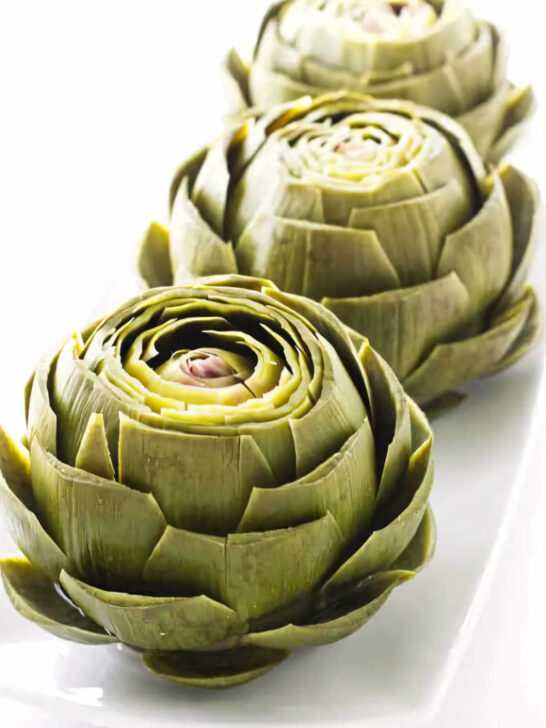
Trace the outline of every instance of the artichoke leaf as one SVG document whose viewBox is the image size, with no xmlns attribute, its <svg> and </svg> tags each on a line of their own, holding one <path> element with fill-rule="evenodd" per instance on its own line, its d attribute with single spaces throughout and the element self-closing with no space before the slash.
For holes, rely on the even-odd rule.
<svg viewBox="0 0 546 728">
<path fill-rule="evenodd" d="M 438 345 L 420 367 L 413 372 L 403 383 L 408 395 L 421 405 L 426 406 L 447 390 L 478 378 L 494 373 L 498 367 L 502 367 L 502 363 L 525 328 L 532 312 L 536 310 L 534 294 L 529 290 L 520 301 L 505 312 L 498 322 L 493 321 L 490 328 L 476 336 L 451 343 Z M 533 338 L 521 351 L 521 356 L 529 349 L 537 333 L 537 326 L 532 326 Z"/>
<path fill-rule="evenodd" d="M 138 492 L 117 483 L 66 465 L 44 450 L 36 439 L 31 445 L 31 479 L 39 517 L 47 530 L 68 556 L 73 569 L 98 583 L 115 584 L 129 584 L 139 581 L 145 563 L 166 526 L 165 520 L 156 502 L 151 495 Z"/>
<path fill-rule="evenodd" d="M 237 246 L 237 256 L 241 272 L 246 274 L 261 276 L 267 275 L 275 279 L 282 290 L 316 299 L 331 296 L 368 294 L 399 287 L 400 281 L 399 276 L 382 248 L 375 232 L 281 218 L 263 212 L 256 216 L 239 240 Z"/>
<path fill-rule="evenodd" d="M 389 500 L 404 474 L 411 455 L 411 422 L 408 402 L 401 386 L 388 365 L 380 359 L 366 342 L 358 353 L 368 373 L 374 406 L 374 413 L 373 427 L 376 445 L 377 471 L 380 475 L 376 497 L 378 504 Z"/>
<path fill-rule="evenodd" d="M 257 618 L 291 604 L 317 587 L 326 574 L 337 561 L 344 546 L 344 541 L 338 525 L 332 514 L 328 513 L 325 517 L 296 527 L 263 532 L 230 534 L 227 538 L 226 553 L 226 591 L 223 601 L 234 609 L 244 618 Z"/>
<path fill-rule="evenodd" d="M 473 141 L 477 151 L 482 158 L 486 158 L 490 155 L 494 155 L 494 144 L 500 133 L 511 93 L 510 84 L 504 81 L 485 100 L 461 114 L 457 115 L 455 119 L 465 130 Z"/>
<path fill-rule="evenodd" d="M 99 645 L 117 642 L 116 638 L 110 635 L 90 619 L 84 615 L 59 593 L 54 582 L 23 559 L 2 559 L 0 563 L 0 570 L 6 592 L 14 608 L 25 618 L 37 624 L 42 628 L 60 638 L 87 645 Z"/>
<path fill-rule="evenodd" d="M 139 247 L 137 264 L 139 272 L 141 276 L 150 288 L 171 285 L 173 281 L 173 274 L 170 261 L 170 240 L 169 231 L 163 226 L 157 222 L 152 222 L 145 234 Z"/>
<path fill-rule="evenodd" d="M 487 156 L 488 160 L 491 164 L 498 164 L 522 134 L 525 126 L 534 112 L 536 105 L 536 100 L 532 87 L 528 86 L 522 89 L 512 88 L 506 107 L 501 129 L 492 147 L 489 151 Z"/>
<path fill-rule="evenodd" d="M 60 579 L 62 586 L 71 599 L 88 615 L 109 632 L 128 645 L 147 650 L 198 650 L 246 632 L 246 623 L 235 612 L 224 605 L 205 596 L 189 597 L 155 597 L 108 591 L 97 588 L 75 578 L 63 570 Z"/>
<path fill-rule="evenodd" d="M 467 289 L 472 303 L 472 312 L 476 313 L 485 309 L 496 300 L 506 284 L 510 275 L 513 251 L 513 239 L 509 208 L 501 179 L 495 172 L 491 179 L 492 191 L 481 210 L 463 227 L 447 236 L 440 258 L 436 274 L 441 278 L 454 272 Z"/>
<path fill-rule="evenodd" d="M 187 178 L 189 191 L 191 192 L 197 176 L 209 151 L 210 146 L 205 146 L 200 149 L 189 158 L 182 163 L 177 169 L 172 180 L 169 192 L 169 209 L 172 209 L 179 187 L 183 180 Z"/>
<path fill-rule="evenodd" d="M 170 266 L 174 274 L 174 283 L 178 285 L 195 277 L 220 274 L 237 273 L 237 264 L 231 243 L 223 241 L 205 221 L 199 210 L 191 200 L 188 193 L 188 179 L 184 178 L 180 185 L 172 206 L 170 228 Z"/>
<path fill-rule="evenodd" d="M 495 306 L 495 311 L 500 312 L 508 309 L 522 297 L 527 287 L 526 280 L 535 250 L 535 237 L 536 217 L 539 201 L 539 194 L 535 183 L 511 165 L 503 165 L 499 172 L 505 191 L 510 211 L 513 233 L 513 243 L 514 251 L 511 277 L 506 288 Z"/>
<path fill-rule="evenodd" d="M 540 303 L 533 289 L 529 288 L 525 292 L 522 300 L 529 302 L 529 312 L 525 324 L 520 333 L 510 348 L 501 360 L 487 372 L 487 375 L 491 375 L 501 371 L 511 366 L 521 359 L 526 353 L 530 351 L 537 342 L 542 334 L 543 326 L 543 315 Z M 503 316 L 496 318 L 497 323 L 505 319 Z M 511 308 L 507 314 L 510 315 Z"/>
<path fill-rule="evenodd" d="M 142 492 L 152 492 L 171 526 L 218 535 L 225 535 L 236 528 L 254 486 L 270 487 L 276 484 L 271 468 L 255 440 L 248 435 L 236 436 L 200 435 L 152 428 L 122 416 L 120 429 L 119 452 L 119 481 Z"/>
<path fill-rule="evenodd" d="M 242 637 L 242 644 L 280 649 L 285 648 L 299 648 L 323 645 L 332 643 L 350 635 L 362 627 L 383 605 L 393 590 L 414 576 L 415 572 L 408 570 L 394 570 L 374 574 L 337 592 L 335 598 L 323 599 L 323 606 L 317 610 L 311 623 L 301 624 L 289 624 L 279 628 L 260 632 L 252 632 Z"/>
<path fill-rule="evenodd" d="M 90 417 L 79 449 L 76 457 L 75 468 L 86 471 L 108 480 L 114 480 L 115 474 L 108 446 L 104 424 L 104 419 L 102 415 L 94 413 Z"/>
<path fill-rule="evenodd" d="M 199 688 L 222 689 L 247 683 L 260 677 L 275 667 L 291 655 L 288 651 L 281 649 L 272 649 L 247 646 L 229 650 L 194 653 L 190 652 L 158 653 L 148 653 L 143 657 L 144 664 L 155 674 L 178 684 Z"/>
<path fill-rule="evenodd" d="M 144 572 L 144 581 L 152 586 L 155 591 L 183 596 L 205 595 L 217 600 L 221 600 L 226 580 L 226 538 L 182 530 L 168 526 L 145 565 Z"/>
<path fill-rule="evenodd" d="M 263 531 L 291 527 L 323 517 L 330 511 L 338 524 L 346 542 L 352 541 L 359 533 L 364 532 L 373 516 L 376 490 L 375 477 L 375 460 L 374 443 L 369 421 L 366 419 L 358 430 L 343 446 L 340 451 L 319 465 L 314 470 L 297 481 L 275 488 L 254 488 L 243 516 L 237 528 L 237 532 Z"/>
<path fill-rule="evenodd" d="M 427 356 L 437 342 L 449 341 L 465 327 L 471 317 L 471 300 L 465 287 L 454 272 L 441 278 L 416 286 L 364 297 L 324 299 L 323 304 L 335 314 L 348 326 L 367 337 L 376 351 L 388 361 L 398 376 L 403 379 Z"/>
<path fill-rule="evenodd" d="M 191 189 L 191 200 L 200 211 L 202 216 L 217 235 L 222 236 L 224 229 L 225 215 L 230 178 L 226 156 L 230 139 L 228 134 L 225 138 L 221 138 L 211 145 L 196 176 L 195 181 Z"/>
<path fill-rule="evenodd" d="M 374 531 L 360 548 L 349 557 L 325 583 L 322 591 L 326 594 L 345 582 L 353 582 L 388 567 L 398 558 L 415 536 L 425 512 L 432 485 L 434 467 L 431 452 L 432 438 L 430 434 L 412 454 L 397 499 L 382 509 L 383 515 L 378 511 L 376 519 L 379 525 L 383 522 L 387 524 Z M 417 420 L 423 416 L 414 405 L 412 409 L 412 418 Z"/>
</svg>

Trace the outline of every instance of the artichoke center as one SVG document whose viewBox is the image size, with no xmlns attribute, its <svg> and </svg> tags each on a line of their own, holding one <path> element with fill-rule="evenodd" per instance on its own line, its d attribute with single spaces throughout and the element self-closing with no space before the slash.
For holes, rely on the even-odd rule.
<svg viewBox="0 0 546 728">
<path fill-rule="evenodd" d="M 181 355 L 178 361 L 179 381 L 187 386 L 208 387 L 214 388 L 231 386 L 243 382 L 251 375 L 253 367 L 252 362 L 249 358 L 234 354 L 228 351 L 200 349 L 189 351 Z"/>
<path fill-rule="evenodd" d="M 344 139 L 335 146 L 334 151 L 342 155 L 351 160 L 360 161 L 369 161 L 373 159 L 377 152 L 378 140 L 371 138 L 364 138 L 356 136 L 351 136 Z"/>
<path fill-rule="evenodd" d="M 361 0 L 349 9 L 349 16 L 351 20 L 361 27 L 364 31 L 373 35 L 417 35 L 421 34 L 431 27 L 437 20 L 436 12 L 426 0 L 402 0 L 395 2 L 390 2 L 386 0 Z"/>
</svg>

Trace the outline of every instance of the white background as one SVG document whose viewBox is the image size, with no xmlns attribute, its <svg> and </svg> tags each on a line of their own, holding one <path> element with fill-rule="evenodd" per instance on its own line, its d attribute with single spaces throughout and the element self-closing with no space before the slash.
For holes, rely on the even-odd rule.
<svg viewBox="0 0 546 728">
<path fill-rule="evenodd" d="M 151 0 L 147 2 L 116 0 L 0 0 L 0 419 L 5 427 L 22 429 L 22 389 L 37 357 L 56 339 L 87 322 L 99 301 L 123 299 L 125 293 L 113 284 L 112 271 L 123 269 L 137 240 L 153 217 L 163 216 L 170 174 L 185 154 L 218 133 L 221 103 L 216 62 L 231 42 L 249 46 L 265 4 L 260 0 Z M 546 478 L 546 434 L 504 550 L 492 588 L 469 649 L 433 725 L 443 728 L 524 726 L 531 728 L 546 726 Z M 546 100 L 544 10 L 539 0 L 475 0 L 476 11 L 510 31 L 512 76 L 519 82 L 532 81 L 540 101 Z M 546 184 L 545 114 L 539 112 L 524 143 L 514 152 L 513 161 Z M 0 714 L 10 726 L 50 727 L 45 718 L 9 713 L 0 705 Z M 218 116 L 207 112 L 218 103 Z"/>
</svg>

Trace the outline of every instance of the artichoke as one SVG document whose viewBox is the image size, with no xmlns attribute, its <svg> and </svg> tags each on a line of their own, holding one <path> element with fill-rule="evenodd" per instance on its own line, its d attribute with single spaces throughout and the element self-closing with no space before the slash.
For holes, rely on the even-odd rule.
<svg viewBox="0 0 546 728">
<path fill-rule="evenodd" d="M 307 95 L 316 96 L 330 91 L 349 90 L 384 98 L 401 98 L 432 107 L 456 118 L 466 129 L 482 157 L 493 161 L 500 159 L 515 140 L 534 107 L 532 88 L 518 89 L 506 79 L 506 48 L 494 25 L 478 20 L 457 0 L 290 0 L 272 5 L 264 18 L 252 60 L 248 67 L 232 49 L 227 60 L 231 112 L 237 112 L 249 106 L 256 106 L 262 109 Z"/>
<path fill-rule="evenodd" d="M 313 100 L 308 97 L 273 108 L 261 116 L 249 118 L 183 164 L 172 184 L 170 230 L 155 222 L 145 237 L 140 254 L 140 272 L 150 285 L 182 283 L 192 276 L 233 272 L 268 278 L 285 291 L 319 300 L 347 325 L 358 349 L 363 335 L 389 363 L 412 398 L 432 411 L 456 404 L 461 397 L 453 388 L 511 365 L 531 347 L 540 331 L 540 310 L 533 290 L 525 285 L 532 254 L 532 237 L 537 199 L 533 183 L 510 165 L 488 173 L 465 132 L 449 116 L 408 102 L 380 100 L 349 94 L 332 94 Z"/>
<path fill-rule="evenodd" d="M 334 316 L 315 302 L 282 293 L 268 281 L 227 275 L 197 282 L 192 286 L 149 291 L 69 340 L 40 363 L 27 389 L 27 448 L 0 430 L 0 499 L 11 535 L 27 559 L 4 559 L 0 566 L 6 590 L 17 612 L 61 638 L 92 645 L 120 642 L 144 653 L 146 667 L 168 680 L 200 687 L 226 687 L 256 678 L 286 658 L 290 648 L 327 644 L 353 633 L 378 610 L 395 587 L 414 576 L 433 554 L 434 525 L 427 503 L 432 483 L 431 431 L 425 417 L 404 392 L 389 367 L 368 345 L 357 351 Z"/>
</svg>

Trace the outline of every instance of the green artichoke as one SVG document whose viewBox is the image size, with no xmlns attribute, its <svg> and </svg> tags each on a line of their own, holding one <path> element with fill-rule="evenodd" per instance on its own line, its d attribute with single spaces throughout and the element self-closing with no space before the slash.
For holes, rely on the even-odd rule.
<svg viewBox="0 0 546 728">
<path fill-rule="evenodd" d="M 506 48 L 494 25 L 478 20 L 457 0 L 290 0 L 274 4 L 265 15 L 251 64 L 247 66 L 234 50 L 230 52 L 227 63 L 231 111 L 235 113 L 249 106 L 256 106 L 262 109 L 307 95 L 315 96 L 331 91 L 348 90 L 383 98 L 400 98 L 429 106 L 456 118 L 467 130 L 480 154 L 491 161 L 498 161 L 513 143 L 534 107 L 534 98 L 531 88 L 518 89 L 506 79 Z"/>
<path fill-rule="evenodd" d="M 425 417 L 406 395 L 387 364 L 367 345 L 358 354 L 336 318 L 317 303 L 283 293 L 268 281 L 228 275 L 198 282 L 191 287 L 151 290 L 64 343 L 38 366 L 27 390 L 27 448 L 0 431 L 0 499 L 12 537 L 28 559 L 4 559 L 0 564 L 5 587 L 16 611 L 59 637 L 87 644 L 123 643 L 143 652 L 146 666 L 164 678 L 199 687 L 225 687 L 255 679 L 288 656 L 288 648 L 327 644 L 355 632 L 379 609 L 394 588 L 410 578 L 432 557 L 435 529 L 427 503 L 432 483 L 431 431 Z"/>
<path fill-rule="evenodd" d="M 388 361 L 412 398 L 432 410 L 456 403 L 461 397 L 451 389 L 475 378 L 491 374 L 517 361 L 535 342 L 540 330 L 540 310 L 533 290 L 525 285 L 531 259 L 536 197 L 534 185 L 511 165 L 489 174 L 464 131 L 449 116 L 408 102 L 375 100 L 357 95 L 333 94 L 312 101 L 309 97 L 273 108 L 260 117 L 251 117 L 183 165 L 172 182 L 170 230 L 153 223 L 140 250 L 140 271 L 150 285 L 181 283 L 191 277 L 232 271 L 273 280 L 283 290 L 320 301 L 350 327 L 357 349 L 362 335 Z"/>
</svg>

